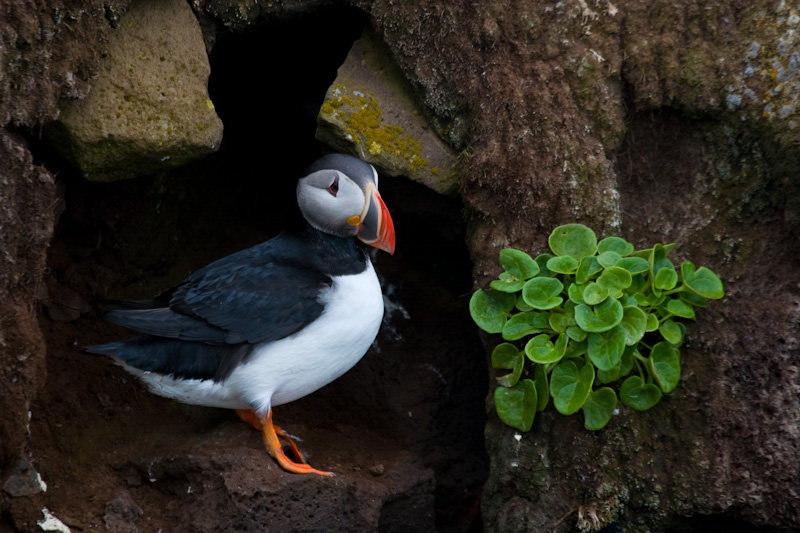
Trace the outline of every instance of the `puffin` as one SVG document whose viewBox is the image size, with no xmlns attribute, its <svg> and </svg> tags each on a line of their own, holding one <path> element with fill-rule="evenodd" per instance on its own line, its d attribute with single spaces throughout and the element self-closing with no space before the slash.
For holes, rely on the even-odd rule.
<svg viewBox="0 0 800 533">
<path fill-rule="evenodd" d="M 349 155 L 334 153 L 323 156 L 308 167 L 297 184 L 296 197 L 300 215 L 295 223 L 268 241 L 217 260 L 187 276 L 186 280 L 148 301 L 108 302 L 101 316 L 108 321 L 138 332 L 138 337 L 84 348 L 87 352 L 107 356 L 143 382 L 155 394 L 188 404 L 234 409 L 241 419 L 260 430 L 268 453 L 288 472 L 329 476 L 334 474 L 310 467 L 290 436 L 273 422 L 273 407 L 305 397 L 344 374 L 364 356 L 378 334 L 384 311 L 381 286 L 369 256 L 368 246 L 394 254 L 395 234 L 392 218 L 378 191 L 378 173 L 372 165 Z M 288 445 L 289 458 L 280 441 Z"/>
</svg>

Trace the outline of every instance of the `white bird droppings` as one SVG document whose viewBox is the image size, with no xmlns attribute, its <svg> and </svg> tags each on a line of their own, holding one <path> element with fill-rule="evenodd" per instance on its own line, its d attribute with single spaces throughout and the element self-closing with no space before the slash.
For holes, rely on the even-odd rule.
<svg viewBox="0 0 800 533">
<path fill-rule="evenodd" d="M 37 522 L 37 525 L 44 531 L 48 531 L 62 533 L 71 533 L 71 529 L 57 518 L 45 507 L 42 510 L 44 517 L 44 519 Z"/>
</svg>

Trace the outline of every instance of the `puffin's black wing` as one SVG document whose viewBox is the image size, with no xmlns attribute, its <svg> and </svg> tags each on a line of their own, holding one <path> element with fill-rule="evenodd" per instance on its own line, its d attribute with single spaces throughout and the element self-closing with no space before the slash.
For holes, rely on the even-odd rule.
<svg viewBox="0 0 800 533">
<path fill-rule="evenodd" d="M 160 337 L 212 344 L 252 344 L 280 339 L 298 331 L 314 320 L 322 313 L 324 306 L 319 297 L 321 291 L 331 285 L 330 277 L 300 260 L 298 255 L 293 257 L 276 253 L 278 238 L 219 260 L 189 276 L 186 281 L 166 293 L 169 298 L 168 305 L 142 309 L 119 309 L 105 312 L 104 319 L 143 333 Z M 167 300 L 162 296 L 153 302 Z"/>
<path fill-rule="evenodd" d="M 299 331 L 322 314 L 325 305 L 320 299 L 320 292 L 332 284 L 331 278 L 314 267 L 302 245 L 291 238 L 279 236 L 265 243 L 223 258 L 195 272 L 184 282 L 147 302 L 116 303 L 115 308 L 105 312 L 103 317 L 109 321 L 146 334 L 142 337 L 84 348 L 87 352 L 117 357 L 134 368 L 184 378 L 221 380 L 225 378 L 237 363 L 247 358 L 256 343 L 278 340 Z"/>
<path fill-rule="evenodd" d="M 103 317 L 112 322 L 145 333 L 142 337 L 84 348 L 87 352 L 112 356 L 137 369 L 183 378 L 223 380 L 239 362 L 247 360 L 255 343 L 274 341 L 298 332 L 321 315 L 324 309 L 320 294 L 333 283 L 332 277 L 360 273 L 366 268 L 368 259 L 363 244 L 356 240 L 330 236 L 307 227 L 305 232 L 286 232 L 264 243 L 221 259 L 195 272 L 183 283 L 163 293 L 150 302 L 134 302 L 106 312 Z"/>
</svg>

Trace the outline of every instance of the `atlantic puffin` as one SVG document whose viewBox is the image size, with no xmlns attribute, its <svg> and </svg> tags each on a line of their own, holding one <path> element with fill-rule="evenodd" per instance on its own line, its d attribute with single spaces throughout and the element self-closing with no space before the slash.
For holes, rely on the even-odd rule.
<svg viewBox="0 0 800 533">
<path fill-rule="evenodd" d="M 91 353 L 106 355 L 144 382 L 153 393 L 188 404 L 235 409 L 241 418 L 261 431 L 269 454 L 288 472 L 334 475 L 309 466 L 290 437 L 273 423 L 273 407 L 307 396 L 345 373 L 363 357 L 377 336 L 384 312 L 382 290 L 367 251 L 367 245 L 394 254 L 395 236 L 392 218 L 378 191 L 378 175 L 374 167 L 352 156 L 330 153 L 314 162 L 297 183 L 298 223 L 268 241 L 213 262 L 149 301 L 116 302 L 102 314 L 104 319 L 144 334 L 135 338 L 84 348 Z M 288 458 L 279 440 L 286 441 L 295 460 Z"/>
</svg>

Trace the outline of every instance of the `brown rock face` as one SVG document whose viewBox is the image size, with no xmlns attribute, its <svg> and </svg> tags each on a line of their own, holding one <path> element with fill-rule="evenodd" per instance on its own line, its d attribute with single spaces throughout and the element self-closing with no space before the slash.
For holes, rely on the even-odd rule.
<svg viewBox="0 0 800 533">
<path fill-rule="evenodd" d="M 540 253 L 552 227 L 574 220 L 592 226 L 603 236 L 618 233 L 640 247 L 660 242 L 678 242 L 678 257 L 711 266 L 728 284 L 728 298 L 697 318 L 682 358 L 687 366 L 681 385 L 660 408 L 644 414 L 623 411 L 602 433 L 587 433 L 579 420 L 546 413 L 520 441 L 490 413 L 486 435 L 492 466 L 483 499 L 484 525 L 490 531 L 598 530 L 607 526 L 624 530 L 702 529 L 709 524 L 736 524 L 744 532 L 758 525 L 799 527 L 795 490 L 787 487 L 788 478 L 798 478 L 796 367 L 792 356 L 798 335 L 796 269 L 785 254 L 796 254 L 797 182 L 789 168 L 797 156 L 797 43 L 792 9 L 747 3 L 601 2 L 547 3 L 501 2 L 426 5 L 374 2 L 371 13 L 379 30 L 424 103 L 441 119 L 469 125 L 453 129 L 453 145 L 466 147 L 461 190 L 473 221 L 469 244 L 480 287 L 499 272 L 497 253 L 508 245 Z M 761 306 L 753 295 L 770 293 Z"/>
<path fill-rule="evenodd" d="M 13 490 L 0 492 L 3 527 L 34 532 L 47 515 L 76 531 L 99 526 L 114 531 L 185 529 L 204 531 L 282 529 L 316 531 L 464 530 L 479 522 L 478 501 L 486 463 L 481 441 L 486 377 L 482 348 L 465 312 L 470 280 L 457 199 L 442 199 L 422 187 L 382 176 L 381 191 L 402 231 L 396 256 L 377 259 L 392 302 L 384 331 L 374 349 L 357 368 L 326 389 L 276 412 L 280 425 L 297 436 L 313 464 L 337 472 L 333 481 L 285 474 L 267 457 L 259 435 L 228 412 L 184 406 L 146 394 L 129 375 L 103 358 L 86 356 L 79 347 L 130 335 L 95 318 L 96 302 L 105 297 L 137 298 L 150 296 L 215 258 L 264 240 L 278 231 L 291 208 L 296 176 L 321 150 L 313 140 L 314 115 L 308 116 L 310 128 L 302 130 L 309 85 L 317 87 L 320 101 L 350 44 L 338 45 L 341 54 L 320 80 L 295 66 L 310 64 L 321 51 L 287 44 L 307 42 L 308 19 L 284 29 L 220 41 L 214 99 L 235 140 L 214 157 L 171 173 L 108 184 L 88 183 L 36 140 L 18 137 L 23 155 L 31 162 L 26 143 L 59 172 L 59 184 L 30 213 L 55 211 L 58 220 L 45 275 L 43 262 L 35 268 L 41 289 L 26 296 L 32 339 L 21 340 L 39 359 L 20 360 L 19 368 L 31 376 L 17 398 L 7 393 L 9 445 L 1 482 Z M 286 62 L 295 70 L 282 71 L 283 55 L 259 67 L 287 82 L 263 85 L 260 71 L 238 67 L 248 50 L 280 47 L 307 52 Z M 19 488 L 39 474 L 48 490 L 27 496 Z M 310 19 L 330 51 L 330 18 Z M 417 320 L 438 325 L 422 332 L 416 329 Z M 357 18 L 352 40 L 360 33 L 364 20 Z M 34 469 L 16 468 L 22 455 Z M 281 106 L 252 105 L 252 101 L 281 102 Z M 8 176 L 18 181 L 25 175 L 12 168 Z M 43 260 L 46 247 L 41 242 L 35 250 Z M 6 368 L 18 364 L 4 352 Z M 279 129 L 265 130 L 263 124 L 285 124 Z M 44 304 L 37 315 L 34 297 Z"/>
<path fill-rule="evenodd" d="M 261 53 L 257 72 L 231 54 L 212 67 L 212 97 L 226 125 L 226 147 L 204 162 L 159 176 L 106 185 L 84 183 L 39 144 L 39 129 L 57 117 L 57 98 L 86 96 L 112 22 L 119 20 L 122 3 L 45 1 L 45 10 L 14 1 L 0 2 L 0 119 L 4 128 L 0 145 L 0 259 L 1 483 L 18 474 L 21 456 L 47 481 L 48 492 L 16 497 L 0 492 L 0 524 L 6 529 L 37 530 L 45 508 L 75 530 L 101 525 L 113 530 L 270 530 L 290 523 L 300 530 L 395 530 L 477 530 L 477 489 L 485 480 L 479 440 L 488 411 L 485 437 L 492 463 L 480 506 L 485 531 L 684 531 L 800 528 L 796 479 L 800 479 L 797 271 L 798 193 L 797 179 L 798 17 L 789 3 L 654 1 L 583 2 L 354 0 L 343 10 L 317 13 L 327 24 L 308 26 L 310 19 L 276 20 L 337 2 L 251 2 L 199 0 L 192 4 L 207 30 L 216 28 L 219 51 L 235 39 Z M 279 51 L 312 49 L 313 55 L 291 56 L 293 65 L 314 65 L 334 48 L 325 27 L 341 34 L 353 18 L 374 26 L 436 129 L 460 156 L 462 206 L 400 179 L 382 179 L 383 198 L 397 211 L 398 255 L 378 262 L 400 305 L 371 354 L 339 382 L 275 414 L 286 429 L 301 436 L 313 463 L 341 473 L 334 481 L 283 475 L 263 453 L 257 434 L 222 412 L 189 408 L 145 395 L 121 370 L 79 352 L 78 346 L 124 336 L 85 313 L 68 323 L 37 314 L 36 295 L 73 310 L 73 292 L 92 305 L 103 296 L 147 297 L 212 259 L 261 240 L 277 228 L 291 188 L 283 178 L 295 177 L 320 147 L 297 140 L 313 138 L 315 112 L 284 96 L 303 92 L 320 69 L 304 68 L 270 78 L 283 92 L 266 96 L 252 73 L 278 73 Z M 540 252 L 552 227 L 573 220 L 590 225 L 602 236 L 617 233 L 639 246 L 676 241 L 676 257 L 712 267 L 726 283 L 727 296 L 690 323 L 680 386 L 646 414 L 622 410 L 599 434 L 585 431 L 580 420 L 545 412 L 521 438 L 498 422 L 485 398 L 485 351 L 466 315 L 466 294 L 498 272 L 497 254 L 505 245 Z M 45 270 L 44 257 L 54 219 L 54 171 L 66 201 Z M 214 68 L 236 90 L 236 99 L 215 97 Z M 347 50 L 341 55 L 310 102 L 321 100 Z M 283 42 L 261 41 L 284 27 Z M 228 30 L 257 29 L 231 39 Z"/>
<path fill-rule="evenodd" d="M 44 379 L 44 341 L 39 330 L 35 301 L 45 263 L 47 246 L 52 230 L 53 219 L 51 209 L 54 190 L 52 176 L 46 169 L 34 165 L 21 136 L 4 131 L 0 135 L 0 144 L 4 156 L 0 164 L 0 203 L 4 206 L 0 215 L 0 293 L 3 303 L 0 309 L 0 345 L 2 357 L 0 364 L 0 378 L 4 384 L 0 402 L 0 465 L 4 469 L 18 466 L 27 442 L 26 429 L 30 423 L 33 397 Z M 27 481 L 36 472 L 21 472 L 15 467 L 11 473 L 18 480 L 21 473 Z M 2 485 L 5 492 L 19 492 L 8 485 L 4 475 Z M 22 492 L 31 492 L 27 486 Z"/>
<path fill-rule="evenodd" d="M 108 52 L 100 61 L 98 75 L 92 84 L 92 91 L 85 99 L 63 103 L 60 120 L 48 129 L 48 138 L 64 157 L 80 168 L 85 178 L 95 181 L 106 181 L 136 177 L 184 165 L 216 151 L 222 140 L 222 124 L 207 93 L 207 82 L 210 70 L 200 27 L 190 8 L 185 2 L 169 0 L 140 0 L 133 3 L 109 35 Z"/>
</svg>

